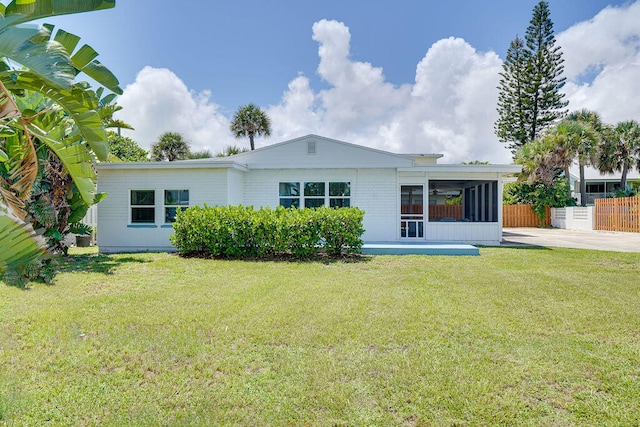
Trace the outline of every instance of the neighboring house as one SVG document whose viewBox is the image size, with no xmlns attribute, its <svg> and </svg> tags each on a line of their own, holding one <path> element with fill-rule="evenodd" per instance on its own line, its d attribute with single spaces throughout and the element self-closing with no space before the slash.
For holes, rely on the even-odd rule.
<svg viewBox="0 0 640 427">
<path fill-rule="evenodd" d="M 585 167 L 586 196 L 587 198 L 586 205 L 594 205 L 595 198 L 603 198 L 615 196 L 616 190 L 620 188 L 621 173 L 613 174 L 603 174 L 591 167 Z M 579 206 L 581 194 L 580 192 L 579 169 L 575 164 L 570 170 L 573 197 L 575 197 Z M 631 188 L 632 184 L 640 185 L 640 174 L 636 168 L 628 172 L 627 181 L 627 188 Z"/>
<path fill-rule="evenodd" d="M 229 157 L 168 162 L 134 163 L 102 163 L 98 164 L 98 191 L 108 193 L 108 197 L 98 205 L 98 243 L 101 252 L 152 251 L 174 250 L 169 241 L 176 209 L 197 205 L 252 205 L 257 208 L 282 206 L 299 208 L 325 206 L 339 207 L 357 206 L 364 211 L 365 242 L 388 242 L 407 241 L 462 242 L 480 244 L 498 244 L 502 237 L 502 181 L 504 176 L 519 172 L 522 167 L 515 165 L 481 165 L 437 164 L 438 154 L 396 154 L 313 135 L 309 135 Z"/>
</svg>

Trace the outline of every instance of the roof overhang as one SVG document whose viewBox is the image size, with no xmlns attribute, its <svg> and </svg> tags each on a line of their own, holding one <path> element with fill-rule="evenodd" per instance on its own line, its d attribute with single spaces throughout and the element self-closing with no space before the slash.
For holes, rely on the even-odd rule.
<svg viewBox="0 0 640 427">
<path fill-rule="evenodd" d="M 405 168 L 398 168 L 398 172 L 416 172 L 451 173 L 495 173 L 503 175 L 508 175 L 522 172 L 522 166 L 513 164 L 475 165 L 440 164 L 420 166 Z"/>
<path fill-rule="evenodd" d="M 150 169 L 233 169 L 243 171 L 249 170 L 246 165 L 235 162 L 225 161 L 197 160 L 188 160 L 186 161 L 139 162 L 101 162 L 96 165 L 98 170 L 117 170 Z"/>
</svg>

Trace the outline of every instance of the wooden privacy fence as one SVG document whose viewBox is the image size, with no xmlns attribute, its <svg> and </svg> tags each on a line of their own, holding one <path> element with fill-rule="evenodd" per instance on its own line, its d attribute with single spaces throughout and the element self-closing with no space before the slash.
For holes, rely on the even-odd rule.
<svg viewBox="0 0 640 427">
<path fill-rule="evenodd" d="M 635 197 L 619 198 L 595 199 L 595 206 L 596 230 L 631 232 L 640 232 L 640 195 Z"/>
<path fill-rule="evenodd" d="M 542 226 L 551 226 L 551 216 L 549 207 L 546 208 L 546 218 L 545 223 L 541 224 L 538 217 L 532 209 L 530 204 L 524 204 L 522 205 L 503 205 L 503 227 L 535 227 Z"/>
<path fill-rule="evenodd" d="M 429 220 L 439 220 L 443 218 L 452 218 L 460 221 L 463 217 L 462 212 L 462 205 L 437 205 L 433 204 L 428 206 L 429 212 Z"/>
</svg>

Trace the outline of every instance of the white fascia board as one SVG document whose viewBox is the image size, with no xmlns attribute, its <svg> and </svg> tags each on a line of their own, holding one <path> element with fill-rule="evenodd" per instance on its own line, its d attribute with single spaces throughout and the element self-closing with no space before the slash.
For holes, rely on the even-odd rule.
<svg viewBox="0 0 640 427">
<path fill-rule="evenodd" d="M 522 170 L 522 165 L 507 164 L 485 165 L 457 165 L 437 164 L 435 165 L 430 165 L 405 168 L 398 168 L 399 173 L 400 172 L 453 173 L 497 173 L 503 175 L 507 175 L 516 173 L 520 173 Z"/>
<path fill-rule="evenodd" d="M 224 161 L 226 162 L 186 161 L 175 161 L 171 162 L 167 161 L 161 162 L 102 162 L 97 164 L 96 166 L 98 170 L 129 170 L 136 169 L 140 170 L 147 169 L 234 169 L 242 171 L 248 171 L 247 165 L 239 164 L 240 163 Z"/>
</svg>

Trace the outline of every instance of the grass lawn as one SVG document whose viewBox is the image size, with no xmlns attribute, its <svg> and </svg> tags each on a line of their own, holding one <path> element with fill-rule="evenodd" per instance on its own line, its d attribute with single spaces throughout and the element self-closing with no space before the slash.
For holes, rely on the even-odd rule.
<svg viewBox="0 0 640 427">
<path fill-rule="evenodd" d="M 640 416 L 640 254 L 569 250 L 482 248 L 480 257 L 371 257 L 359 262 L 253 262 L 189 259 L 167 254 L 73 255 L 53 286 L 34 284 L 27 291 L 0 284 L 0 424 L 17 425 L 393 425 L 639 425 Z"/>
</svg>

